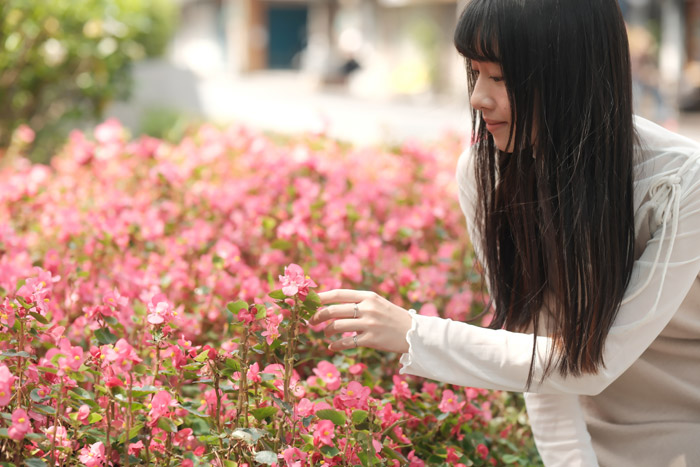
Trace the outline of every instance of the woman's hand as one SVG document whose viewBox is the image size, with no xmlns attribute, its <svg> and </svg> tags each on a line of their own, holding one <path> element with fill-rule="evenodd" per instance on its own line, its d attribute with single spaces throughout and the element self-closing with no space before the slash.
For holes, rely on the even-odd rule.
<svg viewBox="0 0 700 467">
<path fill-rule="evenodd" d="M 330 344 L 329 349 L 336 351 L 354 348 L 360 346 L 367 347 L 379 350 L 400 353 L 406 353 L 409 348 L 406 335 L 412 324 L 412 319 L 409 312 L 373 292 L 341 289 L 318 293 L 322 305 L 331 304 L 317 312 L 310 320 L 311 325 L 317 325 L 328 320 L 334 320 L 324 330 L 327 337 L 338 333 L 357 332 L 357 336 L 344 337 Z"/>
</svg>

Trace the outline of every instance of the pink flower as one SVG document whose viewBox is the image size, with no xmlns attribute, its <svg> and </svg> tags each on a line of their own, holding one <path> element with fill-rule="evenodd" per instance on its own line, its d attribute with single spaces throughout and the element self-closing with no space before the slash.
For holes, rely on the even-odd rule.
<svg viewBox="0 0 700 467">
<path fill-rule="evenodd" d="M 340 266 L 343 276 L 353 282 L 358 283 L 362 281 L 362 265 L 359 259 L 354 255 L 348 255 L 343 261 Z"/>
<path fill-rule="evenodd" d="M 447 450 L 447 455 L 446 460 L 448 464 L 455 464 L 461 457 L 456 451 L 454 447 L 448 447 Z"/>
<path fill-rule="evenodd" d="M 289 266 L 285 267 L 283 276 L 278 276 L 282 284 L 282 291 L 286 296 L 291 297 L 298 294 L 299 297 L 302 301 L 306 299 L 310 287 L 316 287 L 315 282 L 308 277 L 304 275 L 303 269 L 299 266 L 295 264 L 290 264 Z"/>
<path fill-rule="evenodd" d="M 463 407 L 464 403 L 459 401 L 453 392 L 453 391 L 447 389 L 443 391 L 442 399 L 438 406 L 439 410 L 440 410 L 444 413 L 454 413 L 459 411 Z"/>
<path fill-rule="evenodd" d="M 9 299 L 7 296 L 1 304 L 0 302 L 0 323 L 8 328 L 12 328 L 14 324 L 15 320 L 15 312 Z"/>
<path fill-rule="evenodd" d="M 31 425 L 29 417 L 26 411 L 18 408 L 13 411 L 12 416 L 12 425 L 8 429 L 8 434 L 10 438 L 16 441 L 23 439 L 26 434 L 31 431 Z"/>
<path fill-rule="evenodd" d="M 237 318 L 238 321 L 248 325 L 252 324 L 255 320 L 256 315 L 258 310 L 252 305 L 248 308 L 243 308 L 238 311 Z"/>
<path fill-rule="evenodd" d="M 477 444 L 476 450 L 479 455 L 482 459 L 484 459 L 488 456 L 489 452 L 489 450 L 487 446 L 482 443 L 481 442 L 478 446 Z"/>
<path fill-rule="evenodd" d="M 135 456 L 139 456 L 140 452 L 144 447 L 143 443 L 140 439 L 137 443 L 133 443 L 129 444 L 128 450 L 128 454 L 134 455 Z"/>
<path fill-rule="evenodd" d="M 81 422 L 84 426 L 88 424 L 88 418 L 90 414 L 90 408 L 88 405 L 84 404 L 79 408 L 77 415 L 77 420 Z"/>
<path fill-rule="evenodd" d="M 103 303 L 106 305 L 111 306 L 115 308 L 122 307 L 128 305 L 128 298 L 121 295 L 116 287 L 112 290 L 114 291 L 109 291 L 103 295 Z"/>
<path fill-rule="evenodd" d="M 413 450 L 411 451 L 410 451 L 407 457 L 410 462 L 408 467 L 425 467 L 425 462 L 416 456 L 415 451 Z"/>
<path fill-rule="evenodd" d="M 147 321 L 153 325 L 159 325 L 170 321 L 173 317 L 173 307 L 167 300 L 164 294 L 158 294 L 153 297 L 148 305 L 148 312 Z"/>
<path fill-rule="evenodd" d="M 333 442 L 332 440 L 335 436 L 334 430 L 335 426 L 332 421 L 328 420 L 320 420 L 316 425 L 313 435 L 314 446 L 327 445 L 332 446 Z"/>
<path fill-rule="evenodd" d="M 12 394 L 12 387 L 16 378 L 4 364 L 0 364 L 0 406 L 7 406 L 11 400 Z"/>
<path fill-rule="evenodd" d="M 255 383 L 260 383 L 262 380 L 260 376 L 259 375 L 260 371 L 258 362 L 254 362 L 248 369 L 247 373 L 247 377 L 248 381 Z"/>
<path fill-rule="evenodd" d="M 27 124 L 22 124 L 15 130 L 17 138 L 22 142 L 26 144 L 30 144 L 34 141 L 35 137 L 35 133 Z"/>
<path fill-rule="evenodd" d="M 364 410 L 368 408 L 368 398 L 371 392 L 371 388 L 366 387 L 355 381 L 353 381 L 340 391 L 339 397 L 345 408 L 354 408 Z"/>
<path fill-rule="evenodd" d="M 367 365 L 362 363 L 357 363 L 352 365 L 348 368 L 348 372 L 351 374 L 356 376 L 362 374 L 362 373 L 367 367 Z"/>
<path fill-rule="evenodd" d="M 266 329 L 261 334 L 266 337 L 266 341 L 268 345 L 272 345 L 275 339 L 280 336 L 279 330 L 278 328 L 284 318 L 282 314 L 273 312 L 270 312 L 266 318 L 265 327 Z"/>
<path fill-rule="evenodd" d="M 121 141 L 124 133 L 124 129 L 118 119 L 110 118 L 95 128 L 94 133 L 95 139 L 102 144 L 110 144 L 117 143 Z"/>
<path fill-rule="evenodd" d="M 323 360 L 318 363 L 317 367 L 313 369 L 314 374 L 316 374 L 325 384 L 328 389 L 332 391 L 336 390 L 340 387 L 341 383 L 340 378 L 340 373 L 335 366 L 331 363 L 327 361 Z"/>
<path fill-rule="evenodd" d="M 312 415 L 314 412 L 314 405 L 308 398 L 303 398 L 295 405 L 296 415 L 303 418 Z"/>
<path fill-rule="evenodd" d="M 104 359 L 117 374 L 120 374 L 131 371 L 133 364 L 141 362 L 143 360 L 136 354 L 135 350 L 123 337 L 116 342 L 115 347 L 103 345 L 100 349 Z"/>
<path fill-rule="evenodd" d="M 402 377 L 398 375 L 394 375 L 392 378 L 394 385 L 392 392 L 393 395 L 398 398 L 411 398 L 411 393 L 408 384 Z"/>
<path fill-rule="evenodd" d="M 303 467 L 307 458 L 307 454 L 298 448 L 289 446 L 289 447 L 282 451 L 282 457 L 286 463 L 287 467 Z"/>
<path fill-rule="evenodd" d="M 150 407 L 149 417 L 150 421 L 148 422 L 149 426 L 155 426 L 160 417 L 166 417 L 170 415 L 170 407 L 177 405 L 177 401 L 173 400 L 171 395 L 167 390 L 162 390 L 156 393 L 149 405 Z"/>
<path fill-rule="evenodd" d="M 102 466 L 105 460 L 105 445 L 101 442 L 96 442 L 90 446 L 86 446 L 82 448 L 80 452 L 79 459 L 86 467 L 93 467 Z"/>
</svg>

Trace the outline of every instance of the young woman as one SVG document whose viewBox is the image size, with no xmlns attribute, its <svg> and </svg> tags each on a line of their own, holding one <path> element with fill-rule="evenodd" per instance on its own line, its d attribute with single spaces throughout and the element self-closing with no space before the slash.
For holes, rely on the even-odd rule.
<svg viewBox="0 0 700 467">
<path fill-rule="evenodd" d="M 401 353 L 402 372 L 465 386 L 524 392 L 536 442 L 546 466 L 700 466 L 700 169 L 700 145 L 632 115 L 630 63 L 625 26 L 616 0 L 471 0 L 460 18 L 454 39 L 458 50 L 466 59 L 475 143 L 460 158 L 457 171 L 461 203 L 477 255 L 484 266 L 495 315 L 491 329 L 411 313 L 369 291 L 333 290 L 320 294 L 326 307 L 311 319 L 315 324 L 331 319 L 325 334 L 358 333 L 332 342 L 330 349 L 339 350 L 360 346 Z"/>
</svg>

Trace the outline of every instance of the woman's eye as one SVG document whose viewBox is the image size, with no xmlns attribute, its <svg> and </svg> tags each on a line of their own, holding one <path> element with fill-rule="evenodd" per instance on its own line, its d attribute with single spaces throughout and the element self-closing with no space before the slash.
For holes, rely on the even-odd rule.
<svg viewBox="0 0 700 467">
<path fill-rule="evenodd" d="M 503 81 L 503 77 L 501 76 L 492 76 L 491 79 L 495 82 L 501 82 Z"/>
</svg>

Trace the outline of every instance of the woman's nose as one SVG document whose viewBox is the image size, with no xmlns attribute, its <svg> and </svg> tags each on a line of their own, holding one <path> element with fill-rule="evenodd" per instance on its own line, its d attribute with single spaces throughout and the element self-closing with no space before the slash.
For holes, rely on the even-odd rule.
<svg viewBox="0 0 700 467">
<path fill-rule="evenodd" d="M 489 96 L 486 84 L 480 76 L 476 81 L 473 91 L 470 97 L 470 102 L 473 108 L 477 110 L 481 110 L 488 109 L 492 108 L 494 100 Z"/>
</svg>

